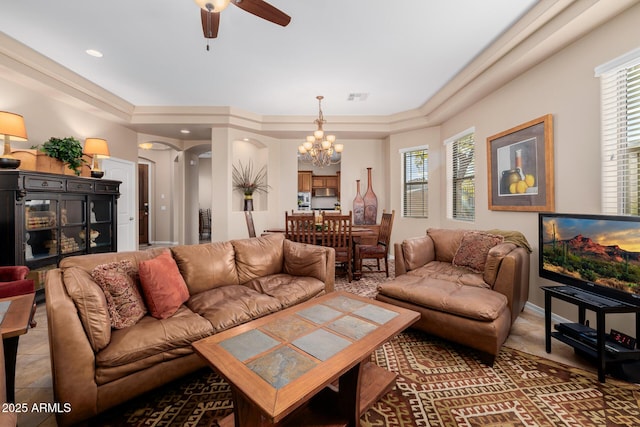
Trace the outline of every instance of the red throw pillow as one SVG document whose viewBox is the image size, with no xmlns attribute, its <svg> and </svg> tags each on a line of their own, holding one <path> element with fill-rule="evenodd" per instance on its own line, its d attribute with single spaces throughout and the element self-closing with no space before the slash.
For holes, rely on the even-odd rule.
<svg viewBox="0 0 640 427">
<path fill-rule="evenodd" d="M 149 312 L 154 318 L 163 319 L 172 316 L 189 297 L 188 289 L 184 280 L 179 271 L 178 267 L 169 250 L 168 249 L 155 258 L 145 261 L 141 261 L 138 267 L 141 286 Z"/>
</svg>

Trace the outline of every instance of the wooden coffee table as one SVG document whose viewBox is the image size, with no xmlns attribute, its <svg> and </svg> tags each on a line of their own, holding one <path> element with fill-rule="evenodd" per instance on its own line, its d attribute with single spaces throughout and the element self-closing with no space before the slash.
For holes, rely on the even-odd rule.
<svg viewBox="0 0 640 427">
<path fill-rule="evenodd" d="M 418 320 L 420 313 L 344 292 L 333 292 L 220 333 L 193 343 L 194 350 L 208 362 L 211 367 L 225 378 L 231 387 L 234 400 L 234 413 L 219 422 L 221 426 L 289 426 L 302 425 L 325 426 L 357 426 L 362 414 L 376 401 L 393 387 L 396 375 L 370 362 L 370 354 L 386 341 Z"/>
</svg>

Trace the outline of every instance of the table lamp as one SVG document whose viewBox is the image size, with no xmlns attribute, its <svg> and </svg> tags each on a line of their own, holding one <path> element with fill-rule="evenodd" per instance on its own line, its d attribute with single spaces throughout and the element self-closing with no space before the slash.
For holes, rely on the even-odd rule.
<svg viewBox="0 0 640 427">
<path fill-rule="evenodd" d="M 97 178 L 101 178 L 104 174 L 99 165 L 99 158 L 108 158 L 110 155 L 106 139 L 94 138 L 86 138 L 84 148 L 84 153 L 92 156 L 91 177 Z"/>
<path fill-rule="evenodd" d="M 4 136 L 4 152 L 0 157 L 0 168 L 10 169 L 14 169 L 18 168 L 20 164 L 20 160 L 14 157 L 11 153 L 10 141 L 27 141 L 27 135 L 23 117 L 17 114 L 8 112 L 0 111 L 0 136 Z"/>
</svg>

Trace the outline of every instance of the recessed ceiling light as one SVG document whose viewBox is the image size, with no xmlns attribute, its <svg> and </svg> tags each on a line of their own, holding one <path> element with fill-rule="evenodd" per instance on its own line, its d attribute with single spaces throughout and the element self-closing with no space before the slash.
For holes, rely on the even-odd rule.
<svg viewBox="0 0 640 427">
<path fill-rule="evenodd" d="M 350 93 L 348 96 L 347 100 L 350 101 L 356 101 L 354 100 L 364 101 L 368 98 L 369 94 L 370 93 Z"/>
<path fill-rule="evenodd" d="M 190 134 L 190 130 L 186 129 L 182 129 L 179 131 L 183 134 Z"/>
<path fill-rule="evenodd" d="M 89 55 L 94 57 L 99 58 L 103 57 L 102 51 L 101 53 L 100 51 L 93 49 L 87 49 L 85 52 Z"/>
</svg>

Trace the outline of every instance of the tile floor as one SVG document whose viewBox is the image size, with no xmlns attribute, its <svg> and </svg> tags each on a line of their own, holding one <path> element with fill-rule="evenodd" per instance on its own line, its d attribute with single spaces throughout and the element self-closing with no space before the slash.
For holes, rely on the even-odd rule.
<svg viewBox="0 0 640 427">
<path fill-rule="evenodd" d="M 49 356 L 46 314 L 45 305 L 41 304 L 37 308 L 36 318 L 38 325 L 20 338 L 18 353 L 16 383 L 16 403 L 26 403 L 31 407 L 34 403 L 53 402 L 52 381 Z M 552 341 L 552 354 L 546 354 L 544 350 L 544 320 L 542 315 L 535 310 L 526 308 L 514 324 L 506 345 L 529 353 L 540 355 L 570 365 L 595 371 L 594 366 L 580 360 L 570 347 L 556 340 Z M 39 426 L 48 427 L 57 425 L 53 414 L 29 412 L 18 416 L 18 426 L 23 427 L 32 427 Z"/>
</svg>

